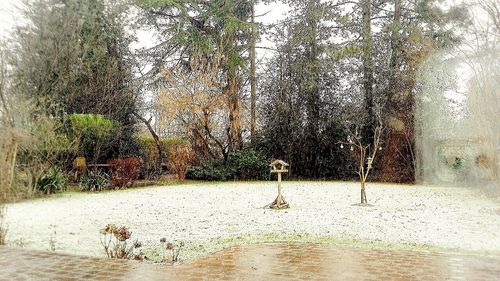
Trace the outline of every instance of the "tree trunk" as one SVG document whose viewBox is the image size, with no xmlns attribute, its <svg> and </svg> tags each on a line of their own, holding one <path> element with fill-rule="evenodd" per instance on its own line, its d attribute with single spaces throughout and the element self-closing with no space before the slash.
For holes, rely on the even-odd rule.
<svg viewBox="0 0 500 281">
<path fill-rule="evenodd" d="M 365 181 L 362 180 L 361 183 L 361 193 L 360 191 L 361 199 L 361 203 L 359 204 L 363 205 L 366 205 L 367 203 L 366 193 L 365 186 Z"/>
<path fill-rule="evenodd" d="M 389 95 L 393 95 L 396 91 L 396 84 L 398 71 L 397 71 L 400 64 L 401 58 L 401 41 L 400 37 L 401 23 L 401 0 L 395 0 L 394 7 L 394 14 L 391 35 L 391 53 L 390 70 Z M 391 98 L 391 96 L 388 97 Z"/>
<path fill-rule="evenodd" d="M 242 147 L 241 123 L 240 108 L 240 101 L 238 93 L 239 87 L 238 79 L 237 74 L 233 71 L 229 71 L 228 76 L 228 83 L 225 89 L 226 95 L 228 99 L 229 119 L 230 124 L 229 131 L 230 143 L 229 147 L 229 151 L 232 152 L 240 150 Z"/>
<path fill-rule="evenodd" d="M 163 157 L 164 155 L 162 145 L 160 139 L 158 135 L 155 131 L 151 124 L 151 119 L 148 120 L 141 116 L 137 113 L 133 112 L 134 117 L 135 116 L 139 119 L 147 126 L 148 130 L 153 138 L 157 149 L 158 151 L 158 155 L 157 164 L 161 172 L 162 166 Z"/>
<path fill-rule="evenodd" d="M 195 158 L 196 156 L 195 163 L 199 160 L 205 160 L 218 158 L 216 156 L 210 147 L 210 146 L 207 140 L 207 137 L 202 134 L 200 131 L 204 129 L 192 128 L 191 131 L 191 145 L 194 152 Z"/>
<path fill-rule="evenodd" d="M 375 118 L 373 109 L 374 105 L 373 98 L 373 86 L 374 82 L 373 67 L 373 52 L 371 28 L 371 0 L 362 0 L 362 22 L 363 56 L 362 54 L 363 62 L 363 80 L 365 103 L 365 108 L 367 115 L 367 119 L 363 131 L 363 137 L 366 143 L 373 143 L 373 130 L 375 123 Z"/>
<path fill-rule="evenodd" d="M 252 0 L 251 14 L 252 32 L 250 42 L 250 75 L 251 97 L 251 143 L 255 145 L 255 141 L 256 135 L 255 136 L 256 127 L 256 91 L 257 87 L 256 72 L 256 41 L 257 31 L 255 25 L 255 0 Z"/>
</svg>

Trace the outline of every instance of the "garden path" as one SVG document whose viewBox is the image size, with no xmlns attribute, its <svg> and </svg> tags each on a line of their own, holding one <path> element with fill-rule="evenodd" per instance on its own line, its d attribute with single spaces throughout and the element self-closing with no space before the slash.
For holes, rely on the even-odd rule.
<svg viewBox="0 0 500 281">
<path fill-rule="evenodd" d="M 172 266 L 163 264 L 151 264 L 143 262 L 112 260 L 35 251 L 22 248 L 0 247 L 0 280 L 16 281 L 21 280 L 497 280 L 500 275 L 500 257 L 471 256 L 400 250 L 381 250 L 365 249 L 332 245 L 293 243 L 263 243 L 229 248 L 214 254 Z"/>
</svg>

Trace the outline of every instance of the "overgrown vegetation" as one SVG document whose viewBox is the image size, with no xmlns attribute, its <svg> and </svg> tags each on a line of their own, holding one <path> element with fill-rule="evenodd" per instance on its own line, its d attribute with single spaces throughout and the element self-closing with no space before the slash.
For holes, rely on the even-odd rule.
<svg viewBox="0 0 500 281">
<path fill-rule="evenodd" d="M 108 162 L 111 174 L 110 183 L 111 187 L 118 189 L 119 188 L 133 186 L 134 181 L 138 179 L 141 165 L 140 160 L 136 158 L 132 157 L 126 157 L 128 158 L 113 159 Z"/>
<path fill-rule="evenodd" d="M 236 180 L 266 180 L 270 178 L 269 169 L 270 160 L 262 153 L 256 150 L 249 149 L 229 154 L 228 158 L 225 162 L 223 159 L 218 159 L 205 161 L 197 166 L 190 167 L 187 172 L 187 178 L 191 179 L 215 181 Z"/>
<path fill-rule="evenodd" d="M 112 121 L 101 115 L 97 114 L 73 114 L 68 116 L 69 124 L 69 134 L 76 140 L 78 140 L 78 148 L 77 155 L 85 157 L 91 163 L 102 163 L 101 161 L 110 155 L 113 147 L 114 135 L 119 130 Z M 107 155 L 104 158 L 103 155 Z"/>
<path fill-rule="evenodd" d="M 275 158 L 282 159 L 291 164 L 291 177 L 349 179 L 357 174 L 357 158 L 348 151 L 340 149 L 340 143 L 347 141 L 349 133 L 345 129 L 345 121 L 358 123 L 363 146 L 373 143 L 373 135 L 378 126 L 375 114 L 379 110 L 385 130 L 381 138 L 380 162 L 372 169 L 372 176 L 381 181 L 410 182 L 414 180 L 415 159 L 412 155 L 414 148 L 413 102 L 415 98 L 417 69 L 428 55 L 439 50 L 456 46 L 458 39 L 456 32 L 468 23 L 467 12 L 463 7 L 455 6 L 447 10 L 434 0 L 416 2 L 400 1 L 379 2 L 370 0 L 340 1 L 299 0 L 287 2 L 291 8 L 289 15 L 278 23 L 270 33 L 277 50 L 269 60 L 265 69 L 266 75 L 261 79 L 263 112 L 262 139 L 269 155 Z"/>
<path fill-rule="evenodd" d="M 66 190 L 66 177 L 62 169 L 57 166 L 52 166 L 47 173 L 40 178 L 37 182 L 36 185 L 39 192 L 47 195 L 55 193 L 62 192 Z"/>
<path fill-rule="evenodd" d="M 98 170 L 89 170 L 87 173 L 80 177 L 79 184 L 79 189 L 82 191 L 91 191 L 89 192 L 98 191 L 102 191 L 107 189 L 110 187 L 109 178 L 108 174 L 102 171 Z"/>
<path fill-rule="evenodd" d="M 161 138 L 160 142 L 162 149 L 162 157 L 161 161 L 158 161 L 159 153 L 154 139 L 150 137 L 146 137 L 142 135 L 138 137 L 140 141 L 139 155 L 142 160 L 141 177 L 147 179 L 156 179 L 162 174 L 164 169 L 163 165 L 168 163 L 171 158 L 172 153 L 180 149 L 188 147 L 188 143 L 186 139 L 180 138 Z"/>
<path fill-rule="evenodd" d="M 59 120 L 46 117 L 42 117 L 33 121 L 28 131 L 29 133 L 27 141 L 21 146 L 17 161 L 18 169 L 17 178 L 19 187 L 18 192 L 22 192 L 22 196 L 31 197 L 35 195 L 39 192 L 52 193 L 52 191 L 64 191 L 65 176 L 63 171 L 56 167 L 64 165 L 69 162 L 76 148 L 76 141 L 70 138 L 65 132 L 64 125 Z M 56 184 L 55 186 L 50 184 Z"/>
<path fill-rule="evenodd" d="M 178 180 L 185 180 L 188 167 L 193 161 L 193 156 L 191 151 L 187 148 L 180 148 L 176 150 L 171 152 L 169 156 L 169 169 L 176 174 Z"/>
</svg>

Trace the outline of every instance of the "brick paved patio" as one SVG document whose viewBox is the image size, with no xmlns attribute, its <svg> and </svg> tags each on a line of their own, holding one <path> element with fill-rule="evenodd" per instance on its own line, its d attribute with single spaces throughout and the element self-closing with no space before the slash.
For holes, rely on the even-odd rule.
<svg viewBox="0 0 500 281">
<path fill-rule="evenodd" d="M 273 243 L 238 246 L 201 258 L 172 266 L 161 264 L 150 264 L 143 262 L 110 260 L 33 251 L 27 249 L 0 247 L 0 280 L 500 280 L 500 257 L 485 257 L 406 251 L 373 250 L 332 245 Z"/>
</svg>

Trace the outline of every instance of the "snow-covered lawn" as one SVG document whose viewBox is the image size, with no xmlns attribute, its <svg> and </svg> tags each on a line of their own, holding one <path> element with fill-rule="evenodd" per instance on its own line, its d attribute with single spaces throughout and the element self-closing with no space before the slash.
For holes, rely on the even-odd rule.
<svg viewBox="0 0 500 281">
<path fill-rule="evenodd" d="M 256 236 L 268 233 L 291 235 L 303 234 L 339 237 L 393 243 L 411 244 L 415 243 L 447 248 L 456 248 L 467 251 L 500 251 L 500 205 L 497 200 L 488 198 L 473 189 L 457 188 L 368 184 L 367 197 L 373 207 L 352 206 L 359 201 L 359 184 L 342 182 L 284 182 L 284 196 L 290 204 L 290 209 L 277 211 L 262 208 L 276 197 L 276 186 L 274 182 L 197 184 L 136 189 L 99 193 L 68 193 L 58 197 L 21 202 L 8 205 L 7 216 L 8 230 L 7 239 L 9 243 L 37 249 L 49 249 L 49 240 L 54 241 L 57 251 L 88 255 L 104 255 L 99 240 L 99 229 L 110 223 L 128 226 L 133 233 L 133 237 L 143 242 L 146 247 L 158 246 L 160 238 L 186 241 L 191 245 L 202 244 L 242 236 Z"/>
</svg>

